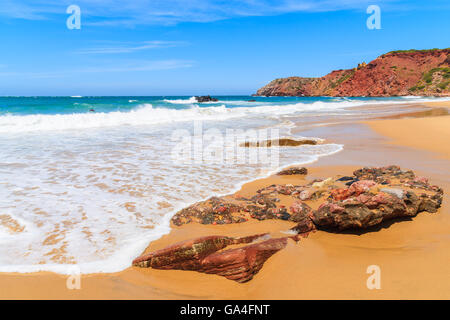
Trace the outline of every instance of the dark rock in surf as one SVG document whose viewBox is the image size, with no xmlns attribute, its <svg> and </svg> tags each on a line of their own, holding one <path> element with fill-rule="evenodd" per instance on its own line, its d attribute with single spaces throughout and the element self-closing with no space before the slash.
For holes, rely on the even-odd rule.
<svg viewBox="0 0 450 320">
<path fill-rule="evenodd" d="M 219 100 L 208 95 L 209 96 L 195 96 L 195 98 L 198 103 L 211 102 L 218 102 Z"/>
<path fill-rule="evenodd" d="M 308 171 L 307 172 L 307 168 L 303 167 L 289 167 L 291 168 L 284 169 L 277 173 L 277 175 L 307 175 Z"/>
</svg>

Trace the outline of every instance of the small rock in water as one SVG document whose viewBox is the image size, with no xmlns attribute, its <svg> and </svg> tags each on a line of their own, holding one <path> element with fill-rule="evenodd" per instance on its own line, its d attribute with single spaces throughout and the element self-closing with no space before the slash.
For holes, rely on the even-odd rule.
<svg viewBox="0 0 450 320">
<path fill-rule="evenodd" d="M 219 101 L 218 99 L 214 98 L 210 97 L 212 96 L 206 95 L 208 96 L 195 96 L 196 101 L 200 103 L 207 102 L 215 102 Z"/>
<path fill-rule="evenodd" d="M 281 138 L 272 140 L 254 141 L 244 141 L 246 142 L 240 144 L 241 147 L 270 147 L 274 146 L 285 147 L 294 147 L 304 145 L 317 145 L 318 141 L 311 139 L 301 139 L 299 140 L 291 138 Z"/>
<path fill-rule="evenodd" d="M 285 169 L 277 173 L 277 175 L 307 175 L 308 171 L 307 172 L 307 168 L 303 167 L 293 167 Z"/>
</svg>

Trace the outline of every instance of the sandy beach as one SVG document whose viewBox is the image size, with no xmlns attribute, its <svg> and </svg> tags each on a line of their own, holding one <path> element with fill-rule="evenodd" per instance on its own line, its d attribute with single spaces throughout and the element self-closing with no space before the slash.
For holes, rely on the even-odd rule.
<svg viewBox="0 0 450 320">
<path fill-rule="evenodd" d="M 362 234 L 316 232 L 296 243 L 290 240 L 286 248 L 268 259 L 261 270 L 251 281 L 242 284 L 217 276 L 188 271 L 169 271 L 131 267 L 119 273 L 82 275 L 80 290 L 68 290 L 66 286 L 67 276 L 50 273 L 14 274 L 0 274 L 0 299 L 450 299 L 450 264 L 450 213 L 448 192 L 450 188 L 450 116 L 445 115 L 416 118 L 406 116 L 402 118 L 362 121 L 332 125 L 319 132 L 317 128 L 309 129 L 304 132 L 305 136 L 314 131 L 315 136 L 345 145 L 344 150 L 307 166 L 309 172 L 306 177 L 292 176 L 274 176 L 245 184 L 238 193 L 242 195 L 250 195 L 260 188 L 275 183 L 296 183 L 298 179 L 314 180 L 339 174 L 346 175 L 363 166 L 378 166 L 395 164 L 430 178 L 432 183 L 444 188 L 443 206 L 434 214 L 423 212 L 409 221 L 395 222 L 388 227 Z M 296 224 L 287 221 L 273 220 L 258 221 L 254 220 L 239 224 L 221 225 L 202 225 L 193 223 L 179 227 L 173 226 L 170 233 L 151 243 L 146 251 L 161 249 L 175 242 L 206 235 L 242 236 L 267 232 L 275 237 L 286 236 L 283 232 Z M 369 290 L 366 285 L 367 275 L 366 270 L 369 265 L 379 265 L 381 269 L 381 290 Z M 431 108 L 450 108 L 450 102 L 426 103 Z"/>
<path fill-rule="evenodd" d="M 447 158 L 450 153 L 450 144 L 444 141 L 450 141 L 450 131 L 444 129 L 449 125 L 449 118 L 446 116 L 435 117 L 431 116 L 426 118 L 404 119 L 395 119 L 388 122 L 382 121 L 375 121 L 367 122 L 372 129 L 379 133 L 392 139 L 391 143 L 404 146 L 431 151 L 438 154 L 443 158 Z M 448 107 L 449 102 L 436 102 L 432 103 L 427 103 L 427 105 L 436 108 Z"/>
</svg>

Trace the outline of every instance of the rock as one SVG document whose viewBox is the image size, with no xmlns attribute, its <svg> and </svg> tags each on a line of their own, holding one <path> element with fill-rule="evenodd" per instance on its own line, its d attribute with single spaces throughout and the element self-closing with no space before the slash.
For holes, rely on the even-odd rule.
<svg viewBox="0 0 450 320">
<path fill-rule="evenodd" d="M 335 189 L 331 191 L 330 197 L 334 199 L 334 200 L 338 200 L 338 201 L 346 199 L 351 196 L 350 195 L 348 189 L 349 188 L 341 188 L 339 189 Z"/>
<path fill-rule="evenodd" d="M 442 203 L 442 196 L 441 192 L 431 196 L 425 194 L 421 194 L 420 199 L 421 200 L 418 208 L 418 212 L 426 211 L 431 213 L 435 213 L 441 205 Z"/>
<path fill-rule="evenodd" d="M 407 181 L 407 184 L 412 187 L 415 188 L 428 189 L 430 186 L 427 178 L 423 177 L 416 177 L 412 180 Z"/>
<path fill-rule="evenodd" d="M 413 181 L 413 182 L 420 183 L 424 185 L 428 185 L 428 179 L 424 177 L 416 177 Z"/>
<path fill-rule="evenodd" d="M 371 187 L 375 186 L 376 184 L 374 181 L 370 180 L 359 180 L 350 185 L 349 189 L 348 190 L 349 194 L 352 195 L 357 196 L 365 192 L 369 191 Z"/>
<path fill-rule="evenodd" d="M 314 224 L 311 218 L 313 210 L 305 203 L 301 201 L 297 201 L 292 204 L 290 208 L 291 214 L 291 221 L 299 223 L 294 227 L 290 229 L 300 233 L 306 233 L 312 231 L 316 229 Z"/>
<path fill-rule="evenodd" d="M 312 186 L 312 187 L 317 188 L 321 188 L 331 183 L 332 183 L 332 178 L 328 178 L 322 181 L 313 183 Z"/>
<path fill-rule="evenodd" d="M 340 230 L 366 228 L 382 222 L 382 215 L 375 212 L 371 212 L 364 204 L 358 203 L 346 203 L 348 204 L 327 202 L 321 205 L 318 210 L 315 211 L 313 215 L 313 222 L 318 228 L 329 229 L 336 229 Z"/>
<path fill-rule="evenodd" d="M 307 139 L 298 139 L 300 140 L 289 138 L 281 138 L 279 139 L 270 140 L 258 141 L 247 141 L 243 143 L 240 144 L 240 147 L 268 147 L 275 146 L 288 147 L 292 147 L 304 145 L 317 145 L 318 141 L 317 140 Z"/>
<path fill-rule="evenodd" d="M 400 199 L 403 199 L 405 192 L 405 191 L 401 189 L 387 188 L 383 188 L 379 191 L 393 195 Z"/>
<path fill-rule="evenodd" d="M 350 197 L 351 196 L 358 196 L 363 193 L 369 191 L 371 187 L 375 186 L 377 184 L 373 181 L 369 180 L 363 180 L 352 183 L 348 189 L 336 189 L 331 191 L 331 197 L 335 200 L 344 200 Z"/>
<path fill-rule="evenodd" d="M 236 216 L 234 214 L 241 211 L 245 208 L 237 201 L 223 197 L 213 197 L 205 201 L 194 204 L 177 212 L 172 218 L 172 222 L 179 227 L 180 225 L 192 222 L 196 222 L 204 224 L 212 224 L 239 223 L 245 221 L 243 217 Z"/>
<path fill-rule="evenodd" d="M 266 260 L 274 254 L 286 246 L 288 238 L 269 239 L 261 242 L 234 249 L 218 251 L 231 244 L 248 243 L 264 235 L 255 235 L 250 237 L 238 238 L 234 238 L 219 236 L 208 236 L 182 242 L 140 257 L 133 261 L 134 266 L 145 268 L 152 267 L 150 268 L 169 270 L 187 270 L 196 271 L 209 274 L 217 274 L 238 282 L 245 282 L 251 280 L 255 274 L 259 272 Z"/>
<path fill-rule="evenodd" d="M 195 98 L 198 103 L 211 102 L 215 102 L 219 101 L 218 99 L 214 98 L 210 97 L 212 96 L 206 95 L 208 96 L 195 96 Z"/>
<path fill-rule="evenodd" d="M 206 224 L 218 224 L 239 223 L 247 221 L 248 217 L 258 220 L 277 219 L 292 221 L 298 224 L 293 229 L 300 233 L 306 233 L 315 228 L 327 229 L 334 228 L 339 230 L 350 229 L 364 229 L 390 219 L 402 217 L 412 217 L 421 211 L 436 212 L 441 205 L 443 196 L 443 190 L 437 186 L 430 185 L 426 178 L 418 177 L 410 170 L 403 171 L 397 165 L 377 168 L 363 168 L 355 171 L 353 177 L 329 178 L 322 180 L 314 180 L 304 185 L 274 184 L 261 189 L 252 198 L 213 197 L 205 201 L 197 203 L 180 211 L 172 218 L 172 222 L 178 226 L 186 223 L 195 222 Z M 280 202 L 280 195 L 292 198 L 293 203 L 288 211 Z M 319 206 L 318 210 L 312 210 L 309 205 L 310 201 L 318 202 Z M 298 172 L 304 172 L 303 168 L 292 168 L 287 173 Z"/>
<path fill-rule="evenodd" d="M 372 180 L 378 183 L 381 183 L 388 180 L 388 178 L 404 179 L 411 180 L 415 178 L 414 172 L 410 171 L 402 171 L 399 166 L 391 165 L 391 166 L 376 168 L 364 168 L 354 171 L 354 175 L 360 180 Z"/>
<path fill-rule="evenodd" d="M 277 173 L 277 175 L 307 175 L 308 172 L 306 168 L 304 167 L 292 167 L 285 169 Z"/>
<path fill-rule="evenodd" d="M 300 192 L 299 197 L 302 200 L 306 200 L 310 199 L 312 194 L 310 190 L 304 190 Z"/>
<path fill-rule="evenodd" d="M 354 177 L 345 176 L 343 177 L 342 177 L 336 180 L 337 181 L 353 181 L 354 179 Z"/>
<path fill-rule="evenodd" d="M 234 244 L 249 243 L 261 237 L 267 236 L 267 234 L 258 234 L 253 236 L 238 238 L 234 238 L 222 236 L 209 236 L 183 241 L 157 251 L 136 258 L 133 262 L 133 266 L 144 267 L 150 267 L 160 269 L 172 269 L 191 270 L 191 268 L 197 268 L 200 264 L 201 259 L 212 253 L 220 250 L 230 245 Z"/>
<path fill-rule="evenodd" d="M 286 247 L 288 238 L 280 238 L 276 239 L 271 239 L 258 243 L 239 248 L 227 250 L 209 255 L 201 261 L 201 268 L 197 271 L 210 274 L 216 274 L 241 283 L 251 280 L 260 270 L 267 259 L 277 252 Z"/>
<path fill-rule="evenodd" d="M 405 217 L 412 217 L 423 211 L 436 212 L 441 205 L 443 192 L 439 187 L 430 186 L 425 178 L 416 178 L 414 172 L 401 170 L 397 165 L 377 168 L 362 168 L 354 172 L 355 177 L 362 180 L 352 182 L 349 187 L 329 189 L 329 196 L 312 215 L 312 220 L 318 229 L 335 229 L 339 230 L 352 229 L 365 229 L 391 219 Z M 418 188 L 427 191 L 418 195 L 413 190 Z M 346 178 L 339 181 L 348 181 L 350 177 Z"/>
<path fill-rule="evenodd" d="M 395 189 L 391 189 L 389 193 L 384 192 L 380 192 L 376 194 L 366 193 L 360 195 L 354 198 L 348 198 L 342 201 L 336 201 L 332 200 L 321 205 L 313 214 L 312 219 L 317 228 L 321 229 L 336 229 L 340 230 L 351 229 L 365 229 L 391 219 L 405 217 L 412 217 L 423 211 L 436 212 L 440 206 L 443 198 L 437 194 L 432 196 L 422 194 L 419 198 L 414 192 Z M 398 192 L 403 191 L 403 197 L 399 199 Z"/>
<path fill-rule="evenodd" d="M 354 183 L 360 180 L 356 178 L 354 178 L 354 179 L 345 183 L 345 185 L 350 186 Z"/>
</svg>

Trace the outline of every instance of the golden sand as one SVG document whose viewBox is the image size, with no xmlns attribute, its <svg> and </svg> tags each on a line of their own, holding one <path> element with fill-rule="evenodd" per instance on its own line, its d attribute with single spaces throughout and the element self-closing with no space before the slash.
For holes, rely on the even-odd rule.
<svg viewBox="0 0 450 320">
<path fill-rule="evenodd" d="M 443 207 L 435 214 L 421 213 L 410 221 L 397 222 L 379 230 L 362 234 L 316 232 L 297 243 L 290 241 L 287 247 L 270 258 L 259 273 L 249 282 L 240 284 L 216 275 L 210 275 L 189 271 L 166 271 L 131 267 L 119 273 L 84 275 L 81 279 L 81 290 L 69 290 L 66 286 L 67 277 L 50 273 L 18 274 L 0 274 L 0 299 L 241 299 L 450 299 L 450 233 L 450 215 L 448 191 L 450 187 L 449 156 L 450 116 L 408 119 L 379 120 L 366 123 L 377 132 L 389 138 L 392 146 L 381 149 L 371 141 L 366 141 L 362 138 L 354 139 L 354 147 L 346 145 L 339 157 L 328 157 L 308 167 L 309 176 L 276 176 L 247 183 L 238 193 L 244 195 L 250 194 L 261 187 L 275 183 L 302 183 L 304 179 L 323 178 L 338 174 L 351 174 L 354 169 L 366 165 L 362 163 L 358 166 L 339 165 L 343 158 L 358 157 L 358 152 L 367 156 L 386 157 L 389 163 L 406 162 L 410 169 L 417 170 L 445 189 Z M 293 223 L 285 221 L 250 221 L 245 223 L 219 226 L 191 224 L 173 228 L 169 234 L 150 244 L 148 250 L 157 250 L 178 241 L 205 235 L 217 235 L 240 236 L 268 232 L 275 236 L 283 236 L 283 231 L 292 227 Z M 365 272 L 370 265 L 378 265 L 381 270 L 381 290 L 369 290 L 365 284 L 369 275 Z M 425 161 L 430 162 L 434 158 L 442 158 L 431 166 L 425 166 Z M 361 150 L 360 146 L 371 145 Z"/>
<path fill-rule="evenodd" d="M 387 136 L 391 139 L 390 143 L 406 146 L 418 149 L 422 149 L 432 151 L 437 153 L 441 156 L 446 157 L 450 154 L 450 116 L 444 116 L 407 119 L 397 119 L 382 121 L 375 120 L 366 122 L 372 129 L 381 134 Z M 450 108 L 450 102 L 432 102 L 425 105 L 436 108 Z"/>
</svg>

